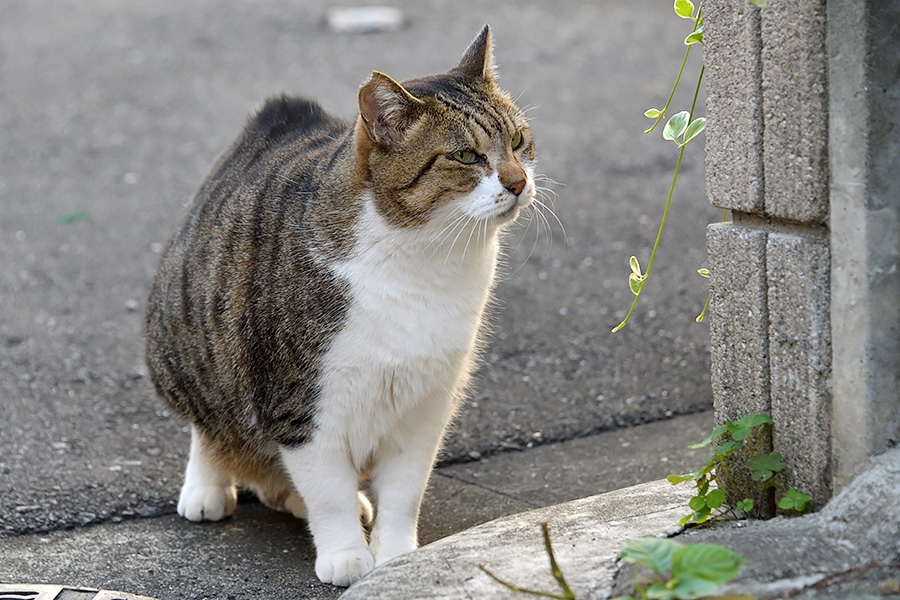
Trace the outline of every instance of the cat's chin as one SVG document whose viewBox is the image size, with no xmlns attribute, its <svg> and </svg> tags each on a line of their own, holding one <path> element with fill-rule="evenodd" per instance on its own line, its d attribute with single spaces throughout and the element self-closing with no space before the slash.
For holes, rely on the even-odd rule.
<svg viewBox="0 0 900 600">
<path fill-rule="evenodd" d="M 495 219 L 499 225 L 503 225 L 509 223 L 513 221 L 518 217 L 520 205 L 517 201 L 509 208 L 495 217 Z"/>
<path fill-rule="evenodd" d="M 510 207 L 496 215 L 495 215 L 494 219 L 497 224 L 502 226 L 510 223 L 516 220 L 519 215 L 520 211 L 531 203 L 530 199 L 523 201 L 520 199 L 513 203 Z"/>
</svg>

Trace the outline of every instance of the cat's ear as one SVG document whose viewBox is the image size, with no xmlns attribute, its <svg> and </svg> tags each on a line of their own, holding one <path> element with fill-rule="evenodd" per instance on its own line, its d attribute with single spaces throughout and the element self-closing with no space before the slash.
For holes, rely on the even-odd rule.
<svg viewBox="0 0 900 600">
<path fill-rule="evenodd" d="M 485 25 L 483 29 L 471 44 L 464 54 L 456 69 L 460 70 L 472 77 L 480 77 L 493 80 L 496 76 L 496 70 L 493 59 L 493 47 L 491 39 L 491 30 L 490 25 Z"/>
<path fill-rule="evenodd" d="M 406 131 L 419 117 L 423 102 L 413 96 L 397 82 L 383 73 L 373 71 L 372 77 L 359 89 L 358 100 L 360 117 L 366 132 L 372 141 L 389 147 L 397 143 Z"/>
</svg>

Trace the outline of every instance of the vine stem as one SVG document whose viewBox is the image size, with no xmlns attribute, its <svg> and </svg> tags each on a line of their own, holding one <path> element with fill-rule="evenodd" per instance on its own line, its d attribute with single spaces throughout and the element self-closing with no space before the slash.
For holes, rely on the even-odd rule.
<svg viewBox="0 0 900 600">
<path fill-rule="evenodd" d="M 651 133 L 666 114 L 678 86 L 687 62 L 693 44 L 688 44 L 681 68 L 665 105 L 659 115 L 650 128 L 644 131 L 645 135 Z M 697 19 L 696 19 L 692 33 L 696 32 L 701 14 L 702 10 L 702 3 L 698 9 Z"/>
<path fill-rule="evenodd" d="M 662 218 L 644 277 L 642 284 L 624 320 L 611 331 L 614 333 L 622 329 L 629 319 L 642 293 L 652 268 L 667 218 L 687 143 L 683 143 L 681 147 L 676 165 L 674 174 L 666 202 L 664 212 Z M 701 69 L 695 90 L 691 107 L 689 121 L 693 117 L 699 92 L 705 71 L 705 64 Z"/>
</svg>

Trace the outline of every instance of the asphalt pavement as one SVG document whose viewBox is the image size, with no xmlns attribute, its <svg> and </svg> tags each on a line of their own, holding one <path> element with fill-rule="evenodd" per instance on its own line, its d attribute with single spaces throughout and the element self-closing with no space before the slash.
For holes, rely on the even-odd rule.
<svg viewBox="0 0 900 600">
<path fill-rule="evenodd" d="M 635 253 L 646 266 L 677 156 L 674 145 L 641 133 L 648 123 L 642 111 L 663 104 L 681 60 L 683 31 L 667 0 L 585 3 L 573 0 L 535 3 L 461 1 L 393 2 L 407 17 L 399 31 L 361 35 L 332 32 L 324 23 L 329 3 L 282 0 L 121 3 L 113 0 L 6 0 L 0 22 L 0 470 L 0 545 L 34 543 L 50 531 L 105 531 L 116 540 L 141 540 L 147 523 L 172 518 L 189 439 L 186 426 L 155 397 L 144 367 L 142 327 L 145 300 L 161 249 L 203 176 L 265 96 L 282 92 L 310 95 L 339 116 L 353 117 L 358 86 L 374 68 L 399 80 L 451 67 L 485 22 L 492 24 L 502 84 L 530 110 L 541 172 L 560 184 L 548 185 L 559 195 L 550 232 L 525 222 L 510 231 L 507 257 L 496 291 L 490 339 L 467 406 L 456 421 L 440 459 L 445 469 L 500 456 L 525 456 L 531 450 L 662 420 L 682 431 L 672 417 L 710 409 L 707 325 L 693 323 L 706 298 L 706 281 L 695 274 L 705 261 L 705 224 L 722 217 L 705 202 L 701 143 L 688 149 L 661 250 L 642 301 L 625 331 L 610 333 L 630 306 L 628 257 Z M 261 514 L 245 524 L 254 531 L 283 525 L 283 518 L 250 506 Z M 193 534 L 174 530 L 171 539 L 141 542 L 149 545 L 185 542 Z M 637 483 L 611 475 L 595 492 Z M 677 109 L 688 108 L 692 89 L 675 99 Z M 298 541 L 296 552 L 309 554 L 308 541 Z M 660 460 L 647 448 L 646 462 Z M 454 528 L 465 522 L 461 508 Z"/>
</svg>

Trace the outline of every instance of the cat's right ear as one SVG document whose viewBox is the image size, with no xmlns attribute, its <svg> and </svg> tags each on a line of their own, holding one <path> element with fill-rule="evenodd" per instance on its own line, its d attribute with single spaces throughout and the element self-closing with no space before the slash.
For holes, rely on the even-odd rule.
<svg viewBox="0 0 900 600">
<path fill-rule="evenodd" d="M 400 141 L 405 132 L 419 117 L 423 102 L 413 96 L 398 83 L 383 73 L 373 71 L 372 77 L 360 87 L 358 98 L 360 119 L 367 134 L 372 141 L 390 148 Z"/>
</svg>

